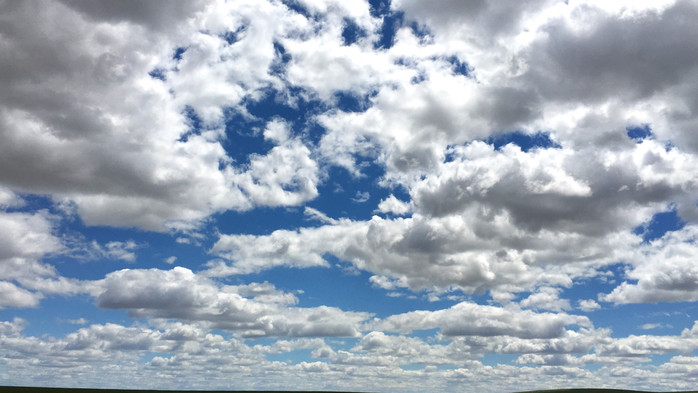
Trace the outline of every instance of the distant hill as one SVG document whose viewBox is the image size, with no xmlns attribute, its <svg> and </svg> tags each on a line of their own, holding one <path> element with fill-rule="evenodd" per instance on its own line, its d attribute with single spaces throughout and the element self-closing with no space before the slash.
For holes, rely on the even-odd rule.
<svg viewBox="0 0 698 393">
<path fill-rule="evenodd" d="M 647 391 L 630 390 L 620 389 L 607 389 L 585 388 L 581 388 L 577 389 L 564 389 L 544 390 L 528 391 L 519 393 L 661 393 L 663 392 Z M 683 393 L 698 393 L 698 391 L 684 391 Z"/>
</svg>

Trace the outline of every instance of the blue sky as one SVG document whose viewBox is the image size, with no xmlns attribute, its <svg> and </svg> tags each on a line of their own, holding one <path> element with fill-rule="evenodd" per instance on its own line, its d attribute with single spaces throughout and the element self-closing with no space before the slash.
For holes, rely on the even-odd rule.
<svg viewBox="0 0 698 393">
<path fill-rule="evenodd" d="M 694 1 L 466 1 L 260 0 L 167 2 L 66 1 L 0 3 L 0 146 L 0 385 L 124 388 L 338 390 L 402 392 L 508 391 L 571 387 L 635 388 L 645 390 L 689 390 L 698 384 L 698 156 L 696 103 L 698 60 L 698 4 Z"/>
</svg>

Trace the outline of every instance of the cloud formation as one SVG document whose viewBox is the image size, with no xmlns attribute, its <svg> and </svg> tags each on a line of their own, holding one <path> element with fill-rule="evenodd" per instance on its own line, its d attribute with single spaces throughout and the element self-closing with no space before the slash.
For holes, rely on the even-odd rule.
<svg viewBox="0 0 698 393">
<path fill-rule="evenodd" d="M 203 322 L 206 327 L 213 329 L 222 329 L 238 332 L 243 337 L 273 336 L 278 337 L 335 336 L 350 337 L 358 335 L 361 322 L 367 319 L 371 314 L 359 312 L 345 312 L 336 308 L 323 306 L 314 308 L 290 307 L 299 301 L 293 294 L 279 292 L 270 284 L 252 284 L 240 287 L 232 286 L 219 287 L 209 279 L 197 276 L 189 270 L 180 266 L 167 271 L 154 269 L 146 270 L 123 270 L 110 273 L 102 280 L 90 284 L 90 291 L 96 298 L 97 307 L 128 310 L 130 316 L 138 318 L 160 318 Z"/>
<path fill-rule="evenodd" d="M 695 0 L 629 1 L 481 1 L 352 0 L 133 2 L 71 0 L 14 2 L 0 0 L 0 319 L 0 378 L 13 384 L 191 389 L 231 389 L 270 389 L 424 391 L 456 391 L 465 385 L 479 391 L 510 391 L 512 378 L 524 390 L 569 385 L 674 390 L 693 388 L 698 382 L 697 264 L 698 180 L 698 99 L 698 4 Z"/>
</svg>

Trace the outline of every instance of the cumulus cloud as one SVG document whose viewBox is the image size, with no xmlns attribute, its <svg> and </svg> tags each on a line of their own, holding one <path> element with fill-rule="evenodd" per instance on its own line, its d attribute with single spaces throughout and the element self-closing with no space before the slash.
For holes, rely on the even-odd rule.
<svg viewBox="0 0 698 393">
<path fill-rule="evenodd" d="M 80 286 L 78 282 L 61 276 L 53 266 L 41 261 L 46 256 L 58 254 L 66 250 L 62 241 L 54 234 L 55 218 L 45 211 L 35 213 L 9 212 L 0 211 L 0 283 L 2 294 L 2 307 L 35 307 L 45 294 L 74 294 L 80 292 Z"/>
<path fill-rule="evenodd" d="M 16 212 L 0 212 L 0 259 L 4 262 L 3 267 L 10 263 L 26 263 L 30 265 L 32 261 L 36 261 L 47 254 L 60 251 L 63 247 L 61 240 L 53 235 L 54 227 L 52 217 L 44 210 L 35 214 Z M 2 275 L 3 278 L 18 278 L 23 273 L 7 268 Z"/>
<path fill-rule="evenodd" d="M 601 308 L 601 307 L 597 302 L 592 299 L 583 299 L 578 302 L 578 308 L 584 312 L 588 312 L 596 310 Z"/>
<path fill-rule="evenodd" d="M 253 157 L 249 168 L 234 168 L 220 141 L 226 138 L 222 129 L 224 107 L 235 107 L 247 96 L 277 80 L 266 72 L 275 58 L 273 36 L 303 27 L 303 22 L 282 6 L 268 4 L 261 8 L 242 3 L 204 6 L 197 2 L 177 9 L 167 6 L 161 14 L 159 4 L 98 6 L 78 1 L 39 6 L 28 3 L 13 5 L 3 18 L 8 28 L 2 46 L 7 56 L 0 66 L 9 88 L 4 90 L 0 115 L 2 127 L 2 183 L 17 191 L 51 194 L 56 201 L 75 203 L 77 212 L 87 225 L 135 226 L 158 231 L 194 224 L 217 211 L 299 203 L 315 197 L 316 170 L 307 149 L 298 141 L 272 149 L 269 156 Z M 238 42 L 228 45 L 223 33 L 246 27 Z M 187 114 L 189 109 L 204 122 L 199 129 L 193 129 Z M 216 16 L 218 12 L 237 13 L 238 17 L 226 22 Z M 186 47 L 179 60 L 171 58 L 177 47 Z M 277 22 L 264 23 L 262 14 Z M 148 75 L 158 69 L 162 78 Z M 255 18 L 244 16 L 254 11 Z"/>
<path fill-rule="evenodd" d="M 112 376 L 107 367 L 117 364 L 133 371 L 133 382 L 152 386 L 152 375 L 187 375 L 187 380 L 195 386 L 229 383 L 231 374 L 251 383 L 264 374 L 263 383 L 254 386 L 272 389 L 298 377 L 299 386 L 318 386 L 315 378 L 324 380 L 324 387 L 375 386 L 389 383 L 392 389 L 409 391 L 409 385 L 402 385 L 407 377 L 410 384 L 426 379 L 444 387 L 467 380 L 486 388 L 493 382 L 505 390 L 504 382 L 518 376 L 519 383 L 531 386 L 540 383 L 562 383 L 571 379 L 588 384 L 600 380 L 637 383 L 636 368 L 627 367 L 627 360 L 642 358 L 645 354 L 673 353 L 681 342 L 687 348 L 696 347 L 688 333 L 681 337 L 641 336 L 624 339 L 611 339 L 609 330 L 591 330 L 583 328 L 576 332 L 567 330 L 557 338 L 524 338 L 508 336 L 480 337 L 452 337 L 449 342 L 438 342 L 374 331 L 365 333 L 352 348 L 333 350 L 324 339 L 292 339 L 250 346 L 235 338 L 226 338 L 194 324 L 156 320 L 153 327 L 120 325 L 111 323 L 90 325 L 60 337 L 33 337 L 22 334 L 26 322 L 17 319 L 0 323 L 0 340 L 4 352 L 10 354 L 14 360 L 8 367 L 15 371 L 38 359 L 47 367 L 62 365 L 62 370 L 83 369 L 76 378 L 86 381 Z M 646 377 L 680 375 L 695 364 L 695 359 L 687 354 L 673 358 Z M 517 364 L 539 365 L 543 367 L 498 365 L 486 366 L 474 358 L 485 353 L 520 354 Z M 265 356 L 269 354 L 285 354 L 296 350 L 310 350 L 317 360 L 297 362 L 270 361 Z M 599 371 L 591 372 L 583 367 L 590 362 L 606 362 Z M 400 366 L 426 364 L 423 370 L 405 370 Z M 594 348 L 603 355 L 580 355 Z M 140 360 L 154 351 L 160 354 L 144 362 Z M 218 372 L 211 372 L 210 364 L 215 364 Z M 56 381 L 62 385 L 66 380 L 59 376 Z M 440 365 L 453 365 L 444 369 L 436 369 Z M 40 378 L 40 374 L 30 374 L 30 378 Z M 625 357 L 626 363 L 613 363 Z M 225 382 L 221 377 L 220 370 L 225 371 Z M 255 290 L 266 287 L 260 283 Z"/>
<path fill-rule="evenodd" d="M 435 311 L 414 311 L 390 316 L 376 325 L 385 331 L 410 332 L 414 330 L 425 330 L 438 328 L 444 336 L 499 336 L 503 335 L 524 338 L 553 338 L 561 336 L 564 332 L 565 325 L 573 325 L 590 326 L 590 321 L 587 317 L 564 314 L 538 313 L 526 310 L 479 305 L 474 303 L 462 302 L 448 309 Z"/>
<path fill-rule="evenodd" d="M 161 380 L 187 381 L 183 388 L 229 388 L 232 375 L 246 388 L 282 389 L 290 384 L 300 389 L 413 391 L 426 384 L 435 390 L 450 391 L 466 384 L 476 390 L 505 391 L 514 377 L 522 388 L 558 387 L 563 384 L 627 386 L 659 390 L 688 389 L 698 385 L 698 324 L 677 335 L 620 336 L 591 322 L 604 303 L 698 302 L 698 271 L 695 264 L 698 178 L 696 21 L 698 6 L 694 0 L 632 1 L 439 1 L 394 0 L 388 3 L 334 0 L 194 2 L 176 6 L 168 2 L 127 3 L 66 0 L 48 4 L 33 2 L 0 2 L 0 82 L 0 308 L 37 307 L 46 296 L 90 294 L 100 309 L 121 310 L 142 321 L 132 327 L 111 323 L 88 325 L 85 317 L 67 321 L 86 325 L 62 337 L 24 335 L 25 320 L 0 321 L 0 348 L 11 382 L 95 385 L 128 381 L 146 389 Z M 248 282 L 251 276 L 277 267 L 334 269 L 336 258 L 390 296 L 423 297 L 435 309 L 380 315 L 322 305 L 304 306 L 296 293 L 268 282 Z M 148 231 L 176 232 L 175 246 L 189 249 L 216 242 L 207 250 L 216 258 L 196 273 L 186 268 L 154 269 L 139 250 L 147 244 L 124 236 L 75 245 L 58 213 L 75 225 L 133 227 Z M 269 225 L 262 235 L 218 231 L 223 212 L 296 205 L 312 226 L 280 230 Z M 304 205 L 318 197 L 337 168 L 344 168 L 355 182 L 346 197 L 383 216 L 342 218 Z M 110 272 L 95 282 L 60 275 L 73 265 L 53 266 L 50 258 L 60 254 L 68 259 L 96 258 L 138 263 L 137 268 Z M 593 299 L 574 299 L 574 288 L 605 277 L 612 266 L 618 267 L 617 286 Z M 672 210 L 684 225 L 653 240 L 642 239 L 655 214 Z M 197 264 L 173 248 L 150 258 L 156 262 Z M 516 355 L 515 363 L 492 365 L 481 359 L 490 354 Z M 276 356 L 302 350 L 311 353 L 301 361 L 283 360 Z M 261 144 L 252 154 L 239 134 L 245 133 Z M 33 195 L 44 195 L 54 204 L 37 208 Z M 644 330 L 668 326 L 645 320 L 636 324 Z M 282 117 L 252 114 L 259 104 Z M 368 180 L 367 160 L 378 169 L 379 176 Z M 662 364 L 653 355 L 678 355 Z M 245 342 L 258 337 L 284 338 L 274 341 Z"/>
<path fill-rule="evenodd" d="M 518 303 L 523 307 L 528 308 L 548 310 L 559 311 L 571 309 L 570 303 L 568 299 L 562 299 L 559 297 L 561 290 L 558 288 L 544 287 L 538 289 L 538 291 L 532 294 Z"/>
<path fill-rule="evenodd" d="M 632 142 L 627 136 L 624 150 L 572 150 L 564 148 L 535 149 L 525 152 L 515 145 L 507 145 L 498 150 L 489 144 L 477 142 L 450 149 L 451 159 L 440 164 L 437 172 L 409 185 L 415 214 L 409 218 L 383 219 L 376 217 L 367 222 L 345 221 L 316 228 L 306 228 L 295 231 L 276 231 L 267 236 L 223 235 L 212 249 L 214 253 L 232 261 L 235 268 L 228 272 L 257 271 L 281 264 L 295 266 L 324 266 L 324 253 L 331 253 L 375 274 L 387 276 L 413 289 L 446 288 L 453 286 L 470 293 L 484 290 L 511 291 L 531 290 L 536 285 L 570 286 L 572 279 L 596 274 L 595 269 L 630 257 L 642 239 L 632 232 L 637 226 L 650 221 L 654 213 L 664 210 L 670 201 L 682 198 L 696 186 L 697 163 L 692 156 L 673 148 L 669 150 L 655 141 Z M 555 307 L 570 307 L 566 303 Z"/>
<path fill-rule="evenodd" d="M 27 291 L 26 289 L 21 288 L 10 282 L 4 281 L 0 281 L 0 308 L 11 307 L 25 308 L 28 307 L 36 307 L 43 296 L 39 293 Z"/>
<path fill-rule="evenodd" d="M 383 213 L 390 213 L 398 215 L 404 215 L 408 213 L 411 208 L 409 204 L 396 198 L 392 193 L 390 196 L 384 199 L 380 202 L 376 211 Z"/>
<path fill-rule="evenodd" d="M 4 187 L 0 187 L 0 209 L 5 209 L 13 207 L 19 207 L 25 204 L 24 203 L 21 197 L 20 197 L 10 190 Z"/>
<path fill-rule="evenodd" d="M 171 270 L 123 270 L 110 273 L 103 279 L 91 284 L 90 291 L 96 298 L 98 307 L 109 309 L 126 309 L 132 317 L 178 319 L 203 322 L 209 327 L 234 331 L 245 337 L 270 336 L 293 337 L 316 336 L 357 336 L 360 324 L 371 315 L 361 312 L 346 312 L 334 307 L 323 306 L 312 308 L 291 307 L 297 303 L 297 299 L 293 294 L 277 292 L 271 284 L 241 286 L 219 286 L 208 278 L 200 277 L 184 267 L 176 267 Z"/>
<path fill-rule="evenodd" d="M 255 205 L 266 206 L 276 206 L 297 205 L 317 197 L 317 184 L 319 180 L 317 163 L 311 158 L 311 153 L 307 146 L 297 139 L 278 139 L 280 135 L 273 135 L 267 132 L 267 138 L 281 143 L 273 148 L 265 155 L 252 154 L 247 170 L 238 172 L 232 176 L 233 181 L 249 199 L 243 209 L 249 209 Z"/>
<path fill-rule="evenodd" d="M 698 229 L 695 225 L 689 225 L 680 230 L 669 232 L 662 237 L 641 248 L 634 259 L 630 261 L 631 265 L 626 274 L 627 278 L 636 282 L 623 282 L 610 293 L 600 295 L 599 300 L 617 303 L 650 303 L 680 301 L 693 301 L 698 300 L 698 268 L 694 262 L 696 251 L 695 241 Z"/>
</svg>

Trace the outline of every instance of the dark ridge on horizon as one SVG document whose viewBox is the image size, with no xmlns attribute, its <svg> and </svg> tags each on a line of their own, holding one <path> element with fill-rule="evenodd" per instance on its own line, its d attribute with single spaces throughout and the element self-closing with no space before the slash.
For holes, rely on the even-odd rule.
<svg viewBox="0 0 698 393">
<path fill-rule="evenodd" d="M 66 393 L 70 392 L 85 393 L 369 393 L 367 392 L 337 391 L 315 390 L 302 391 L 296 390 L 172 390 L 132 389 L 111 389 L 89 388 L 70 388 L 48 387 L 9 386 L 0 386 L 0 393 Z"/>
<path fill-rule="evenodd" d="M 518 392 L 519 393 L 669 393 L 667 392 L 650 391 L 640 390 L 616 389 L 590 388 L 575 388 L 571 389 L 562 389 L 542 390 L 538 390 Z M 672 391 L 675 393 L 698 393 L 698 391 Z"/>
<path fill-rule="evenodd" d="M 311 391 L 285 390 L 158 390 L 116 389 L 76 388 L 39 387 L 11 386 L 0 386 L 0 392 L 15 393 L 33 393 L 37 392 L 48 393 L 65 393 L 69 392 L 88 393 L 194 393 L 358 393 L 360 392 L 340 391 L 331 391 L 315 390 Z M 563 389 L 541 390 L 523 391 L 517 393 L 670 393 L 668 392 L 646 391 L 638 390 L 616 389 L 584 388 L 575 388 L 573 389 Z M 672 393 L 698 393 L 698 391 L 672 391 Z"/>
<path fill-rule="evenodd" d="M 304 391 L 294 390 L 172 390 L 132 389 L 112 389 L 90 388 L 70 388 L 48 387 L 7 386 L 0 386 L 0 393 L 33 393 L 37 392 L 46 393 L 66 393 L 70 392 L 85 393 L 370 393 L 368 392 L 335 391 L 313 390 Z"/>
</svg>

